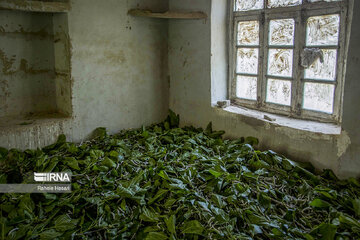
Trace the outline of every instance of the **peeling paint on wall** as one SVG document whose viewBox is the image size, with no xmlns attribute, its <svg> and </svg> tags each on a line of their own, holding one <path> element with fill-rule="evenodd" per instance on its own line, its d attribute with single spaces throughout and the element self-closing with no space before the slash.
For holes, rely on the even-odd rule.
<svg viewBox="0 0 360 240">
<path fill-rule="evenodd" d="M 2 63 L 2 73 L 5 75 L 7 75 L 15 73 L 15 71 L 13 70 L 11 70 L 16 59 L 16 55 L 14 55 L 10 58 L 8 58 L 4 52 L 5 51 L 0 50 L 0 59 Z"/>
<path fill-rule="evenodd" d="M 104 52 L 103 56 L 104 57 L 99 60 L 99 63 L 104 64 L 109 64 L 113 65 L 122 64 L 126 61 L 125 55 L 123 50 L 113 51 L 115 50 L 108 50 Z"/>
<path fill-rule="evenodd" d="M 337 140 L 337 156 L 340 157 L 346 152 L 351 143 L 351 140 L 347 132 L 343 130 L 341 134 Z"/>
</svg>

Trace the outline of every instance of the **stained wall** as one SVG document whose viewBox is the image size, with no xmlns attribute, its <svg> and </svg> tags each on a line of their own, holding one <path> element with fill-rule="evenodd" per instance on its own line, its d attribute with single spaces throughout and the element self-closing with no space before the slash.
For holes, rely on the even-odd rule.
<svg viewBox="0 0 360 240">
<path fill-rule="evenodd" d="M 168 2 L 164 0 L 109 0 L 105 1 L 91 0 L 71 0 L 71 12 L 63 14 L 30 13 L 0 10 L 0 36 L 1 40 L 0 79 L 0 118 L 0 146 L 10 148 L 36 148 L 52 143 L 59 134 L 65 133 L 69 140 L 80 142 L 88 137 L 96 127 L 106 127 L 111 134 L 126 128 L 134 128 L 160 121 L 166 117 L 168 109 L 167 50 L 168 26 L 167 21 L 155 19 L 132 17 L 127 14 L 129 9 L 139 7 L 163 11 L 168 9 Z M 38 112 L 43 112 L 38 116 L 29 116 L 25 114 L 34 108 Z M 36 96 L 38 106 L 25 96 L 30 90 L 32 98 Z M 7 70 L 12 73 L 7 76 Z"/>
</svg>

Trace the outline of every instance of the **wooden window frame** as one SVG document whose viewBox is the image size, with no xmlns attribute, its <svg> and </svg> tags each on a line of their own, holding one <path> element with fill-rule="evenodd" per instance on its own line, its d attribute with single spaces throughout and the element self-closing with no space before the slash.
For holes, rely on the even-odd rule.
<svg viewBox="0 0 360 240">
<path fill-rule="evenodd" d="M 329 122 L 339 124 L 342 119 L 342 106 L 344 90 L 345 64 L 347 55 L 350 20 L 349 15 L 350 9 L 349 5 L 351 0 L 345 0 L 338 2 L 321 2 L 311 3 L 306 0 L 300 6 L 272 8 L 266 8 L 268 0 L 264 0 L 264 9 L 235 12 L 234 0 L 229 0 L 230 9 L 229 14 L 229 91 L 230 100 L 233 104 L 265 112 L 284 115 L 289 117 L 324 122 Z M 285 106 L 266 102 L 267 74 L 269 43 L 268 39 L 269 33 L 269 22 L 273 19 L 287 19 L 292 17 L 295 21 L 294 46 L 275 47 L 278 48 L 290 48 L 294 49 L 293 60 L 293 69 L 291 93 L 291 106 Z M 311 46 L 311 48 L 318 47 L 322 49 L 337 49 L 337 60 L 336 77 L 335 81 L 331 81 L 311 79 L 305 79 L 304 74 L 305 69 L 300 66 L 300 58 L 302 50 L 306 47 L 306 32 L 307 18 L 314 16 L 329 15 L 331 14 L 339 14 L 340 18 L 339 39 L 338 46 Z M 259 56 L 257 90 L 257 101 L 237 98 L 236 93 L 237 76 L 236 69 L 237 43 L 237 23 L 241 21 L 251 21 L 254 20 L 259 21 Z M 318 83 L 331 84 L 335 86 L 333 113 L 329 114 L 317 111 L 303 109 L 303 95 L 305 82 L 313 82 Z M 277 79 L 291 80 L 287 78 L 273 77 Z"/>
</svg>

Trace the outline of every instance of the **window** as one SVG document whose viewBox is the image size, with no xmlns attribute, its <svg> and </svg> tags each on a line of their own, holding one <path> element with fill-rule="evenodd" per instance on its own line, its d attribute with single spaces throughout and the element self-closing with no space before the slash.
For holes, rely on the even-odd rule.
<svg viewBox="0 0 360 240">
<path fill-rule="evenodd" d="M 232 43 L 230 54 L 230 94 L 232 102 L 239 105 L 268 112 L 287 115 L 291 117 L 340 123 L 343 90 L 344 74 L 346 25 L 348 10 L 348 0 L 231 0 L 231 28 L 230 32 Z"/>
</svg>

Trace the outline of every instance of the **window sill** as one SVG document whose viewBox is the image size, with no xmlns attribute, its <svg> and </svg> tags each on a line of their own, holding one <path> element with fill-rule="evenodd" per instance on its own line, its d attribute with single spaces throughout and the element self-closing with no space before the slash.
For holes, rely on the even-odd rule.
<svg viewBox="0 0 360 240">
<path fill-rule="evenodd" d="M 10 133 L 16 131 L 26 131 L 24 130 L 35 128 L 33 127 L 49 126 L 63 122 L 64 122 L 70 119 L 69 117 L 62 114 L 57 113 L 53 113 L 53 114 L 48 113 L 46 114 L 35 114 L 31 116 L 21 116 L 5 117 L 1 117 L 0 120 L 0 135 L 4 135 L 10 132 Z"/>
<path fill-rule="evenodd" d="M 267 113 L 238 106 L 232 106 L 234 105 L 224 108 L 217 108 L 221 111 L 226 111 L 226 112 L 238 114 L 243 116 L 252 118 L 266 122 L 276 126 L 281 126 L 309 132 L 330 135 L 341 135 L 341 126 L 334 124 L 328 123 L 324 123 L 313 121 L 290 118 L 285 116 Z"/>
<path fill-rule="evenodd" d="M 13 1 L 5 0 L 0 0 L 0 9 L 14 10 L 23 11 L 35 12 L 54 13 L 61 13 L 70 11 L 70 3 L 68 2 L 55 2 L 37 1 L 33 1 L 15 0 L 17 1 L 11 0 Z"/>
</svg>

